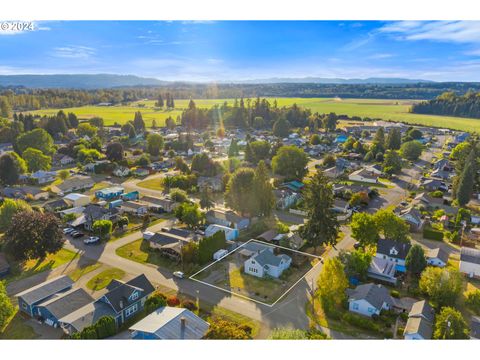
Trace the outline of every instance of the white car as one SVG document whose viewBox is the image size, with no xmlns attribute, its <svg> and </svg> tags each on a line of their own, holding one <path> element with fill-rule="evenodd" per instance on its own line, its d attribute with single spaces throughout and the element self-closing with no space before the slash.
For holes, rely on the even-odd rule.
<svg viewBox="0 0 480 360">
<path fill-rule="evenodd" d="M 90 244 L 97 243 L 100 239 L 99 237 L 95 236 L 91 236 L 89 237 L 84 240 L 84 244 Z"/>
<path fill-rule="evenodd" d="M 74 229 L 72 228 L 64 228 L 63 231 L 64 234 L 68 234 L 74 231 Z"/>
<path fill-rule="evenodd" d="M 172 273 L 174 274 L 173 275 L 178 278 L 184 278 L 184 273 L 180 271 L 176 271 Z"/>
</svg>

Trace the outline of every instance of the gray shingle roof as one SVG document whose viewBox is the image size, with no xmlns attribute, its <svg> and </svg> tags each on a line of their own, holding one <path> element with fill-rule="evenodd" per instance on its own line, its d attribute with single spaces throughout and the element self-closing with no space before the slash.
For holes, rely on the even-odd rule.
<svg viewBox="0 0 480 360">
<path fill-rule="evenodd" d="M 393 240 L 385 239 L 380 239 L 377 244 L 377 253 L 387 255 L 393 258 L 401 259 L 405 259 L 410 249 L 411 245 L 408 243 L 402 242 L 398 242 Z M 399 252 L 396 255 L 395 252 Z"/>
<path fill-rule="evenodd" d="M 29 304 L 33 304 L 52 296 L 57 293 L 67 289 L 73 285 L 73 282 L 68 276 L 64 275 L 59 277 L 54 278 L 40 284 L 15 295 L 22 298 L 25 302 Z"/>
<path fill-rule="evenodd" d="M 409 334 L 418 334 L 424 338 L 425 339 L 431 339 L 433 331 L 433 328 L 431 323 L 420 317 L 410 317 L 407 322 L 404 332 L 404 335 Z"/>
<path fill-rule="evenodd" d="M 377 309 L 381 309 L 384 302 L 392 306 L 393 302 L 388 290 L 385 286 L 372 283 L 360 285 L 353 290 L 349 290 L 349 301 L 361 300 L 365 300 Z"/>
<path fill-rule="evenodd" d="M 45 308 L 53 315 L 58 319 L 59 319 L 88 304 L 92 302 L 93 298 L 83 289 L 80 288 L 71 290 L 65 293 L 60 294 L 38 305 Z"/>
<path fill-rule="evenodd" d="M 446 263 L 447 263 L 449 258 L 449 254 L 444 250 L 441 248 L 435 248 L 428 251 L 427 256 L 428 258 L 433 259 L 437 258 Z"/>
<path fill-rule="evenodd" d="M 422 317 L 424 318 L 431 323 L 433 323 L 434 319 L 434 313 L 433 309 L 430 305 L 426 300 L 422 300 L 414 303 L 411 310 L 409 314 L 409 317 Z"/>
<path fill-rule="evenodd" d="M 170 307 L 161 307 L 137 323 L 130 327 L 129 331 L 139 331 L 154 334 L 160 339 L 174 340 L 177 339 L 189 339 L 187 340 L 201 339 L 205 334 L 209 328 L 209 324 L 199 317 L 187 309 Z M 181 320 L 183 318 L 185 322 L 185 327 L 182 329 Z"/>
<path fill-rule="evenodd" d="M 126 283 L 122 283 L 118 286 L 114 288 L 104 295 L 112 306 L 114 310 L 118 313 L 127 306 L 131 303 L 138 301 L 138 299 L 131 301 L 128 299 L 132 293 L 136 290 L 140 291 L 140 298 L 148 295 L 155 290 L 153 286 L 143 273 L 135 278 L 131 280 Z"/>
<path fill-rule="evenodd" d="M 476 264 L 480 264 L 480 250 L 479 250 L 472 248 L 462 247 L 461 250 L 460 260 L 463 261 Z"/>
<path fill-rule="evenodd" d="M 106 316 L 110 316 L 115 317 L 116 315 L 113 309 L 108 304 L 101 302 L 92 302 L 76 310 L 59 319 L 59 322 L 73 326 L 77 331 L 82 331 L 86 327 L 91 325 L 98 321 L 101 317 Z"/>
<path fill-rule="evenodd" d="M 269 249 L 264 249 L 254 256 L 254 260 L 260 264 L 262 266 L 269 265 L 278 266 L 280 263 L 282 259 L 286 261 L 290 259 L 288 256 L 283 254 L 279 256 L 274 255 Z"/>
</svg>

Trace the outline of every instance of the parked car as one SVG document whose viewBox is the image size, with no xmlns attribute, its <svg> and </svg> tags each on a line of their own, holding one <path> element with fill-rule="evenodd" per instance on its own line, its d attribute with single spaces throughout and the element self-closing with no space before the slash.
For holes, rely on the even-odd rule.
<svg viewBox="0 0 480 360">
<path fill-rule="evenodd" d="M 91 236 L 85 239 L 84 240 L 84 244 L 93 244 L 99 242 L 100 238 L 96 236 Z"/>
<path fill-rule="evenodd" d="M 73 232 L 75 230 L 72 228 L 64 228 L 63 231 L 64 234 L 68 234 Z"/>
<path fill-rule="evenodd" d="M 173 275 L 178 278 L 182 278 L 180 279 L 184 278 L 184 273 L 180 271 L 176 271 L 172 273 L 174 274 Z"/>
<path fill-rule="evenodd" d="M 76 232 L 70 235 L 74 238 L 79 238 L 84 236 L 84 234 L 80 232 Z"/>
</svg>

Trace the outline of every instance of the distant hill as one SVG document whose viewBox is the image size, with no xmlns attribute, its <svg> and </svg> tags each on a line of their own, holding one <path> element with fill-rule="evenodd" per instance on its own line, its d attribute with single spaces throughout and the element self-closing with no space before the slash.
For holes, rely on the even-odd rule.
<svg viewBox="0 0 480 360">
<path fill-rule="evenodd" d="M 304 77 L 302 78 L 278 78 L 256 79 L 240 81 L 233 81 L 233 83 L 256 84 L 264 84 L 287 83 L 306 83 L 329 84 L 401 84 L 431 83 L 435 81 L 417 79 L 395 78 L 377 78 L 355 79 L 331 78 Z M 230 81 L 225 81 L 226 84 Z"/>
<path fill-rule="evenodd" d="M 138 86 L 157 86 L 166 84 L 166 82 L 153 78 L 147 78 L 130 75 L 100 74 L 60 74 L 56 75 L 0 75 L 0 86 L 9 87 L 21 86 L 29 88 L 62 88 L 91 89 Z"/>
</svg>

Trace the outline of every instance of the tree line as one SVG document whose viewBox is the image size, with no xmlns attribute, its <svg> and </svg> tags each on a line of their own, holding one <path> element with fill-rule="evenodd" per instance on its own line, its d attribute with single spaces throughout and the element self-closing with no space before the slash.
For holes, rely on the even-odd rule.
<svg viewBox="0 0 480 360">
<path fill-rule="evenodd" d="M 411 111 L 414 113 L 423 114 L 444 115 L 460 117 L 480 118 L 480 92 L 469 91 L 463 95 L 459 95 L 451 91 L 442 94 L 432 100 L 421 102 L 413 105 Z"/>
</svg>

